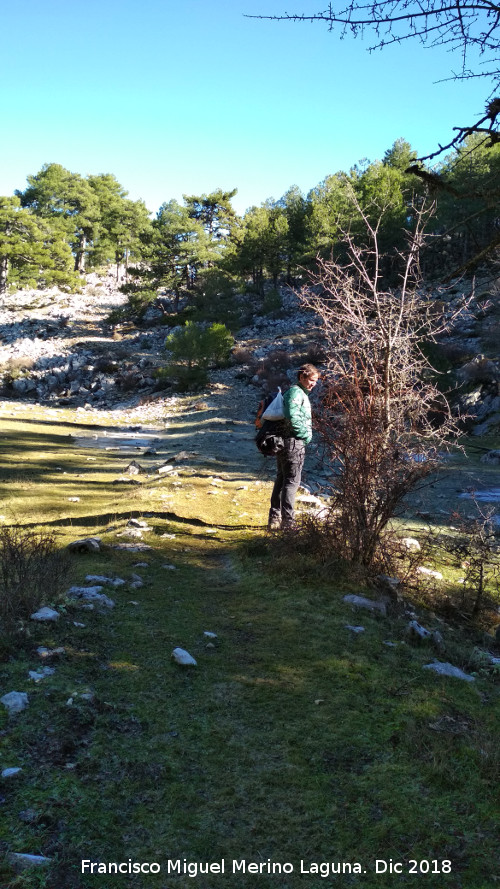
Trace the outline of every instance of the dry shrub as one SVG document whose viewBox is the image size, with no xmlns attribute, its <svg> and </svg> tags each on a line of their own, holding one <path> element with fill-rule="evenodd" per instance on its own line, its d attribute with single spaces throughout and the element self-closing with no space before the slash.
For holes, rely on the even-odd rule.
<svg viewBox="0 0 500 889">
<path fill-rule="evenodd" d="M 241 365 L 250 365 L 254 361 L 253 354 L 249 349 L 239 347 L 232 350 L 232 358 L 236 364 Z"/>
<path fill-rule="evenodd" d="M 54 532 L 3 526 L 0 529 L 0 622 L 3 630 L 12 630 L 17 621 L 28 618 L 33 611 L 49 601 L 54 603 L 62 594 L 71 567 L 67 554 L 58 548 Z"/>
<path fill-rule="evenodd" d="M 408 247 L 394 258 L 399 270 L 399 285 L 385 288 L 380 269 L 384 259 L 379 248 L 379 228 L 391 205 L 379 208 L 378 222 L 372 223 L 353 192 L 351 196 L 353 207 L 366 233 L 366 243 L 361 247 L 348 232 L 343 234 L 344 258 L 337 262 L 318 259 L 316 272 L 311 275 L 311 285 L 299 294 L 300 302 L 319 316 L 327 349 L 327 369 L 323 375 L 316 426 L 323 440 L 325 458 L 332 471 L 330 498 L 337 550 L 346 561 L 372 569 L 379 558 L 384 532 L 390 520 L 403 506 L 405 497 L 440 467 L 442 452 L 456 432 L 448 403 L 432 382 L 429 363 L 421 350 L 421 341 L 443 335 L 446 323 L 436 322 L 429 310 L 428 302 L 420 287 L 419 251 L 423 243 L 423 226 L 428 215 L 424 209 L 416 210 L 412 230 L 407 233 Z"/>
<path fill-rule="evenodd" d="M 327 354 L 325 346 L 317 341 L 309 345 L 305 354 L 303 363 L 311 363 L 316 366 L 324 363 L 327 359 Z"/>
<path fill-rule="evenodd" d="M 143 376 L 133 371 L 129 371 L 121 374 L 116 377 L 116 384 L 121 391 L 128 392 L 133 391 L 139 387 L 143 382 Z"/>
</svg>

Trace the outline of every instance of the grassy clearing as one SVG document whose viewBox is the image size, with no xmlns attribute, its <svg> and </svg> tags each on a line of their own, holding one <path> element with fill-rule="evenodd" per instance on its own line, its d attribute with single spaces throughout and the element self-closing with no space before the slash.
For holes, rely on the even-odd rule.
<svg viewBox="0 0 500 889">
<path fill-rule="evenodd" d="M 500 877 L 498 854 L 499 692 L 492 675 L 479 675 L 473 684 L 438 677 L 421 667 L 432 659 L 431 651 L 407 645 L 404 620 L 357 613 L 341 601 L 344 592 L 364 592 L 332 571 L 328 579 L 299 578 L 292 563 L 276 572 L 272 548 L 261 531 L 240 526 L 263 524 L 268 489 L 236 474 L 214 485 L 215 467 L 201 465 L 194 476 L 187 467 L 172 479 L 142 478 L 140 485 L 122 490 L 115 484 L 117 458 L 110 453 L 68 449 L 65 426 L 17 425 L 2 440 L 1 512 L 23 523 L 69 519 L 57 527 L 61 546 L 81 535 L 99 534 L 107 546 L 102 553 L 73 558 L 73 582 L 82 584 L 88 573 L 125 578 L 128 585 L 104 591 L 117 602 L 112 612 L 85 611 L 67 601 L 57 624 L 29 626 L 13 657 L 3 664 L 2 694 L 13 689 L 29 693 L 29 708 L 13 718 L 0 708 L 0 749 L 3 767 L 22 766 L 22 772 L 1 782 L 1 851 L 43 854 L 53 859 L 49 868 L 16 875 L 6 861 L 0 865 L 0 885 L 30 889 L 113 889 L 172 889 L 232 887 L 267 889 L 319 889 L 330 885 L 368 889 L 409 886 L 487 889 Z M 113 549 L 130 513 L 146 515 L 153 530 L 143 538 L 154 548 L 141 554 Z M 159 862 L 160 874 L 137 875 L 81 874 L 82 859 L 98 862 Z M 225 862 L 225 875 L 167 874 L 168 861 Z M 52 675 L 34 684 L 27 673 L 40 666 L 36 647 L 65 647 Z M 359 862 L 363 873 L 325 875 L 317 867 L 325 863 Z M 184 669 L 173 664 L 170 652 L 180 645 L 198 660 L 198 668 Z M 465 665 L 475 640 L 453 637 L 454 655 Z M 403 873 L 375 873 L 375 860 L 403 862 Z M 232 861 L 263 864 L 263 874 L 232 872 Z M 408 860 L 429 861 L 429 874 L 411 874 Z M 293 865 L 293 873 L 268 873 L 267 862 Z M 79 475 L 81 502 L 68 503 Z M 363 624 L 366 632 L 355 636 L 345 624 Z M 131 589 L 132 574 L 143 577 L 144 587 Z M 451 873 L 435 873 L 446 859 L 451 861 Z M 97 458 L 84 473 L 86 456 Z"/>
</svg>

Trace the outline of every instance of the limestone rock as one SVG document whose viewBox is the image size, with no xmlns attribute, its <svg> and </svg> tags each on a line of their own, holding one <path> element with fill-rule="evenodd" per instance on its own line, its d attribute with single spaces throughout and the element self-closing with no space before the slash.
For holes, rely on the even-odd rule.
<svg viewBox="0 0 500 889">
<path fill-rule="evenodd" d="M 83 587 L 73 586 L 66 592 L 66 596 L 72 599 L 83 600 L 84 602 L 103 606 L 107 608 L 113 608 L 115 604 L 113 600 L 101 593 L 103 586 Z"/>
<path fill-rule="evenodd" d="M 416 620 L 412 620 L 408 625 L 407 630 L 410 640 L 414 642 L 430 641 L 432 636 L 431 632 L 419 624 Z"/>
<path fill-rule="evenodd" d="M 181 648 L 175 648 L 172 653 L 172 656 L 176 663 L 183 666 L 197 666 L 196 660 L 185 650 Z"/>
<path fill-rule="evenodd" d="M 31 619 L 40 622 L 46 622 L 44 621 L 54 622 L 58 620 L 60 616 L 59 612 L 55 611 L 55 610 L 45 606 L 41 608 L 30 616 Z"/>
<path fill-rule="evenodd" d="M 43 646 L 39 646 L 36 650 L 38 655 L 41 660 L 50 660 L 58 658 L 66 653 L 64 647 L 59 647 L 52 649 L 47 648 Z"/>
<path fill-rule="evenodd" d="M 126 468 L 124 471 L 129 475 L 137 475 L 145 472 L 144 468 L 136 461 L 132 460 L 130 464 Z"/>
<path fill-rule="evenodd" d="M 87 582 L 96 584 L 109 585 L 115 587 L 125 585 L 126 581 L 120 578 L 109 578 L 105 576 L 97 575 L 88 575 L 84 578 Z"/>
<path fill-rule="evenodd" d="M 436 661 L 434 662 L 423 666 L 423 669 L 429 669 L 441 675 L 461 679 L 470 682 L 475 682 L 475 677 L 471 676 L 460 669 L 449 663 Z"/>
<path fill-rule="evenodd" d="M 421 546 L 419 542 L 416 538 L 408 537 L 402 538 L 402 542 L 408 550 L 413 552 L 417 552 L 421 550 Z"/>
<path fill-rule="evenodd" d="M 21 712 L 28 707 L 28 695 L 23 692 L 12 691 L 12 692 L 5 694 L 0 700 L 0 701 L 6 708 L 10 714 L 15 714 Z"/>
<path fill-rule="evenodd" d="M 443 580 L 443 576 L 441 572 L 436 571 L 423 566 L 420 566 L 416 568 L 417 573 L 439 580 Z"/>
<path fill-rule="evenodd" d="M 97 537 L 90 537 L 71 542 L 67 548 L 70 552 L 85 553 L 85 552 L 94 553 L 101 551 L 101 539 Z"/>
<path fill-rule="evenodd" d="M 38 671 L 29 670 L 29 678 L 34 681 L 38 682 L 47 677 L 55 673 L 55 669 L 48 666 L 44 666 Z"/>
<path fill-rule="evenodd" d="M 21 853 L 11 853 L 6 856 L 9 863 L 17 873 L 21 872 L 29 868 L 35 867 L 47 866 L 53 860 L 45 856 Z"/>
<path fill-rule="evenodd" d="M 343 597 L 343 602 L 352 606 L 368 610 L 372 612 L 378 612 L 385 616 L 388 608 L 384 602 L 376 601 L 363 597 L 349 594 Z"/>
</svg>

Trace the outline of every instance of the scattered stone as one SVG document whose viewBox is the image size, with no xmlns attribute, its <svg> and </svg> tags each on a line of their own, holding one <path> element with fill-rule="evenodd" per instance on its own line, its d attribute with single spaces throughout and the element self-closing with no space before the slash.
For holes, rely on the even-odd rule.
<svg viewBox="0 0 500 889">
<path fill-rule="evenodd" d="M 87 552 L 92 553 L 100 552 L 101 548 L 101 539 L 97 537 L 90 537 L 71 542 L 66 548 L 71 552 L 83 553 Z"/>
<path fill-rule="evenodd" d="M 42 669 L 38 671 L 34 671 L 30 670 L 29 673 L 29 678 L 34 681 L 38 682 L 47 677 L 55 673 L 55 669 L 51 667 L 47 666 L 46 667 L 42 667 Z"/>
<path fill-rule="evenodd" d="M 430 640 L 432 636 L 431 632 L 419 624 L 416 620 L 412 620 L 408 625 L 407 630 L 411 642 L 431 641 Z"/>
<path fill-rule="evenodd" d="M 210 631 L 204 631 L 203 635 L 207 638 L 212 639 L 216 639 L 218 635 Z"/>
<path fill-rule="evenodd" d="M 441 675 L 461 679 L 470 682 L 475 682 L 475 677 L 471 676 L 460 669 L 449 663 L 436 661 L 434 662 L 423 666 L 423 669 L 429 669 Z"/>
<path fill-rule="evenodd" d="M 133 528 L 138 528 L 142 530 L 152 530 L 146 521 L 132 518 L 128 521 L 127 526 Z"/>
<path fill-rule="evenodd" d="M 118 537 L 129 537 L 137 539 L 142 539 L 143 530 L 139 528 L 128 527 L 122 531 L 117 534 Z"/>
<path fill-rule="evenodd" d="M 181 648 L 175 648 L 172 653 L 172 656 L 177 664 L 184 666 L 197 666 L 196 660 L 185 650 Z"/>
<path fill-rule="evenodd" d="M 135 573 L 131 573 L 131 582 L 142 586 L 144 582 L 143 581 L 142 577 L 141 577 Z"/>
<path fill-rule="evenodd" d="M 95 575 L 88 575 L 84 578 L 87 582 L 92 583 L 106 585 L 110 585 L 114 587 L 119 587 L 125 585 L 126 581 L 120 578 L 111 579 L 105 576 Z"/>
<path fill-rule="evenodd" d="M 22 772 L 22 768 L 20 767 L 9 767 L 11 768 L 6 768 L 2 770 L 1 775 L 2 778 L 9 778 L 14 776 Z"/>
<path fill-rule="evenodd" d="M 30 616 L 31 619 L 40 622 L 53 622 L 57 621 L 60 617 L 60 613 L 53 609 L 45 606 L 41 608 Z"/>
<path fill-rule="evenodd" d="M 174 462 L 180 462 L 184 461 L 189 460 L 198 456 L 198 452 L 181 451 L 173 457 Z"/>
<path fill-rule="evenodd" d="M 6 708 L 10 714 L 15 714 L 21 712 L 28 707 L 28 695 L 23 692 L 12 691 L 3 696 L 0 701 Z"/>
<path fill-rule="evenodd" d="M 81 600 L 86 603 L 102 605 L 107 608 L 114 608 L 115 602 L 100 592 L 103 588 L 102 586 L 84 587 L 72 586 L 65 595 L 72 599 Z"/>
<path fill-rule="evenodd" d="M 161 466 L 157 469 L 157 473 L 160 474 L 165 474 L 170 472 L 174 470 L 174 466 L 170 464 L 166 464 L 166 465 Z"/>
<path fill-rule="evenodd" d="M 162 568 L 168 570 L 173 571 L 177 571 L 178 569 L 175 565 L 166 563 L 162 565 Z"/>
<path fill-rule="evenodd" d="M 353 606 L 366 609 L 372 612 L 378 612 L 385 616 L 388 608 L 384 602 L 376 601 L 364 597 L 353 595 L 347 595 L 343 597 L 343 602 L 344 602 Z"/>
<path fill-rule="evenodd" d="M 65 648 L 63 647 L 58 647 L 53 649 L 49 649 L 40 645 L 36 650 L 39 657 L 43 660 L 50 660 L 58 658 L 66 653 Z"/>
<path fill-rule="evenodd" d="M 138 544 L 126 543 L 122 543 L 118 544 L 114 544 L 112 548 L 116 550 L 121 550 L 131 552 L 140 552 L 149 551 L 153 549 L 153 547 L 149 545 L 142 543 Z"/>
<path fill-rule="evenodd" d="M 442 580 L 443 576 L 441 572 L 436 571 L 423 566 L 419 566 L 416 570 L 417 572 L 426 576 L 431 577 L 438 580 Z"/>
<path fill-rule="evenodd" d="M 17 873 L 19 873 L 33 867 L 40 867 L 47 866 L 51 863 L 52 859 L 41 855 L 37 855 L 21 853 L 15 853 L 11 852 L 6 856 L 8 862 Z"/>
<path fill-rule="evenodd" d="M 362 626 L 345 625 L 345 627 L 344 628 L 354 633 L 355 634 L 359 634 L 363 632 L 365 632 L 365 628 Z"/>
<path fill-rule="evenodd" d="M 87 626 L 83 623 L 78 621 L 73 621 L 73 625 L 78 628 L 84 628 Z"/>
<path fill-rule="evenodd" d="M 421 546 L 418 540 L 414 538 L 410 537 L 406 537 L 402 539 L 402 542 L 406 548 L 410 551 L 415 552 L 421 551 Z"/>
<path fill-rule="evenodd" d="M 137 475 L 146 471 L 137 461 L 133 460 L 129 464 L 124 471 L 129 475 Z"/>
<path fill-rule="evenodd" d="M 68 500 L 70 502 L 80 502 L 80 498 L 78 497 L 69 497 Z"/>
</svg>

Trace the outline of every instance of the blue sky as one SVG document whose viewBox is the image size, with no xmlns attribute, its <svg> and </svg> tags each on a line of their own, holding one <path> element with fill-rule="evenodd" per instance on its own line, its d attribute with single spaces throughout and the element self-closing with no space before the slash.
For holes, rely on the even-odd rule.
<svg viewBox="0 0 500 889">
<path fill-rule="evenodd" d="M 83 175 L 112 172 L 133 198 L 142 198 L 154 213 L 163 201 L 217 189 L 239 189 L 233 205 L 240 212 L 271 197 L 277 199 L 294 183 L 306 193 L 328 175 L 351 166 L 362 158 L 377 159 L 402 135 L 422 155 L 451 138 L 453 126 L 469 123 L 481 115 L 489 88 L 486 81 L 435 83 L 460 67 L 460 58 L 443 50 L 425 49 L 411 42 L 369 54 L 370 39 L 341 41 L 322 24 L 262 21 L 245 18 L 243 13 L 278 15 L 286 11 L 311 14 L 323 8 L 321 0 L 88 0 L 83 5 L 61 0 L 5 0 L 2 15 L 3 44 L 0 59 L 0 119 L 3 132 L 0 147 L 0 194 L 7 195 L 26 186 L 26 175 L 36 173 L 44 163 L 56 162 Z"/>
</svg>

